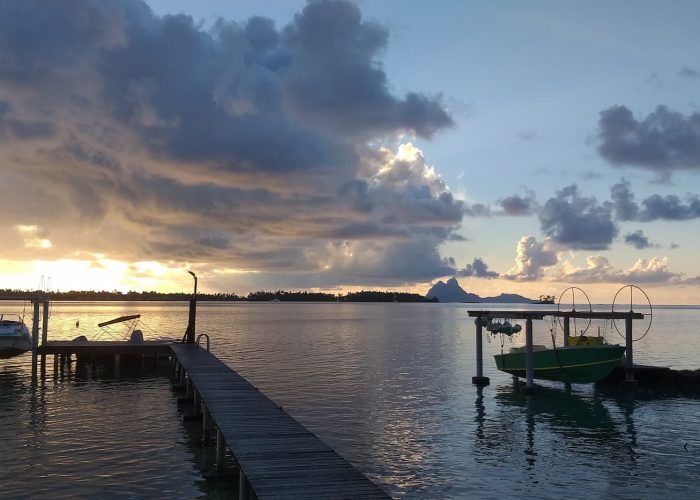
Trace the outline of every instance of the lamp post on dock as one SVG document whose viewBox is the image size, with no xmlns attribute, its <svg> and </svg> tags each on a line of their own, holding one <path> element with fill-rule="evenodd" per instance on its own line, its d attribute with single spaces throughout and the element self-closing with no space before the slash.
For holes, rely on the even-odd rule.
<svg viewBox="0 0 700 500">
<path fill-rule="evenodd" d="M 194 272 L 188 271 L 189 274 L 191 274 L 194 280 L 194 291 L 191 299 L 190 299 L 188 324 L 187 329 L 185 333 L 185 343 L 195 343 L 195 332 L 196 314 L 197 292 L 197 277 Z"/>
</svg>

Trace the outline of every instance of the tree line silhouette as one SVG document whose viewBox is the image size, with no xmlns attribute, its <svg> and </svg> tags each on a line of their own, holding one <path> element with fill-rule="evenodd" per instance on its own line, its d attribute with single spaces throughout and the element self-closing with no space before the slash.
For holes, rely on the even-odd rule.
<svg viewBox="0 0 700 500">
<path fill-rule="evenodd" d="M 276 290 L 278 291 L 260 291 L 252 292 L 244 297 L 233 292 L 223 293 L 197 293 L 197 299 L 203 301 L 255 301 L 306 302 L 438 302 L 437 298 L 428 299 L 420 294 L 401 292 L 370 291 L 350 292 L 346 294 L 335 294 L 320 292 Z M 193 297 L 191 293 L 178 292 L 132 291 L 125 292 L 117 291 L 48 291 L 33 291 L 14 289 L 0 289 L 0 297 L 10 299 L 14 298 L 21 299 L 28 297 L 43 297 L 56 301 L 185 301 Z"/>
</svg>

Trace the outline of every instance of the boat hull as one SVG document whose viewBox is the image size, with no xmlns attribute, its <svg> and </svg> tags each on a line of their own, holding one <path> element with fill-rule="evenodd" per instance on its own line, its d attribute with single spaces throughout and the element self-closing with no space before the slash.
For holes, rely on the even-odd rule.
<svg viewBox="0 0 700 500">
<path fill-rule="evenodd" d="M 604 378 L 618 365 L 626 347 L 616 345 L 603 345 L 599 346 L 581 346 L 533 351 L 534 379 L 561 381 L 575 383 L 593 383 Z M 526 377 L 526 365 L 524 349 L 522 352 L 510 353 L 495 355 L 497 368 L 501 371 L 520 377 Z"/>
<path fill-rule="evenodd" d="M 30 350 L 32 346 L 31 339 L 27 328 L 23 322 L 0 319 L 0 359 L 7 359 L 24 353 Z"/>
</svg>

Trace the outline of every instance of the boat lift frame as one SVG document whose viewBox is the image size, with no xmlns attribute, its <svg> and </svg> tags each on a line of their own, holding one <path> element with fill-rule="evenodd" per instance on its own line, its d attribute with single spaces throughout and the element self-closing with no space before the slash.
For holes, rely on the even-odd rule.
<svg viewBox="0 0 700 500">
<path fill-rule="evenodd" d="M 573 311 L 544 311 L 470 310 L 467 315 L 475 318 L 476 334 L 476 362 L 477 374 L 472 379 L 472 383 L 480 387 L 489 385 L 490 379 L 483 375 L 483 336 L 482 331 L 485 320 L 497 318 L 522 319 L 526 320 L 525 336 L 526 342 L 526 392 L 534 391 L 533 333 L 533 320 L 543 320 L 545 316 L 563 318 L 564 347 L 569 345 L 570 325 L 570 318 L 597 319 L 625 319 L 626 361 L 626 376 L 622 384 L 624 389 L 633 389 L 638 386 L 634 376 L 633 353 L 633 335 L 632 320 L 637 319 L 644 319 L 644 314 L 631 311 L 627 312 Z"/>
</svg>

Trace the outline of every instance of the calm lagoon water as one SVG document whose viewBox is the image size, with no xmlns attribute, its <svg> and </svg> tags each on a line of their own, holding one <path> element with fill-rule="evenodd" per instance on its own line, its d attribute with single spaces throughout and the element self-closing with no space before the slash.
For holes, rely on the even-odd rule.
<svg viewBox="0 0 700 500">
<path fill-rule="evenodd" d="M 211 303 L 198 306 L 198 333 L 209 333 L 212 351 L 247 378 L 395 497 L 408 498 L 660 498 L 697 498 L 700 467 L 700 400 L 680 398 L 648 400 L 611 397 L 583 384 L 567 393 L 561 383 L 540 383 L 541 391 L 528 398 L 512 387 L 511 377 L 496 370 L 492 356 L 502 350 L 499 338 L 484 344 L 485 375 L 491 377 L 491 385 L 480 391 L 470 383 L 475 372 L 474 325 L 467 315 L 468 304 L 369 304 Z M 194 442 L 192 430 L 182 423 L 167 377 L 152 373 L 144 377 L 113 379 L 107 372 L 97 377 L 75 370 L 55 382 L 50 373 L 45 382 L 31 387 L 28 355 L 0 362 L 0 433 L 3 451 L 0 457 L 1 496 L 92 497 L 101 496 L 186 498 L 229 495 L 231 491 L 201 479 L 208 462 Z M 50 323 L 50 338 L 72 338 L 80 334 L 93 335 L 98 322 L 124 314 L 141 313 L 145 324 L 163 336 L 181 337 L 187 320 L 187 305 L 180 303 L 54 303 Z M 635 362 L 689 369 L 700 368 L 700 308 L 656 308 L 651 332 L 635 345 Z M 535 321 L 535 343 L 551 344 L 546 324 Z M 609 326 L 593 322 L 592 333 L 600 329 L 612 343 L 624 343 Z M 513 345 L 525 342 L 521 333 Z"/>
</svg>

